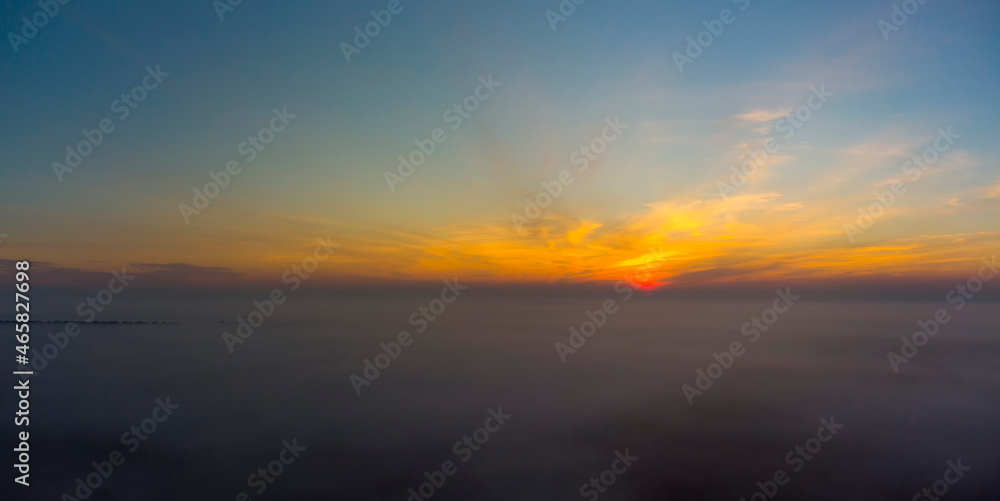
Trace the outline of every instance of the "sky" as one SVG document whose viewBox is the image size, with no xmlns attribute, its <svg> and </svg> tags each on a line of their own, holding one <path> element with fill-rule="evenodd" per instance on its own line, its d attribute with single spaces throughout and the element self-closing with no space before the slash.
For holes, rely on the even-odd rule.
<svg viewBox="0 0 1000 501">
<path fill-rule="evenodd" d="M 5 44 L 0 51 L 0 259 L 30 259 L 68 277 L 123 267 L 192 284 L 277 280 L 282 271 L 312 255 L 318 236 L 340 244 L 316 274 L 321 282 L 412 281 L 458 276 L 482 282 L 593 282 L 637 275 L 652 286 L 756 280 L 968 276 L 1000 243 L 1000 170 L 997 165 L 1000 64 L 1000 6 L 992 2 L 927 0 L 923 5 L 885 1 L 795 2 L 752 0 L 699 2 L 587 1 L 570 12 L 554 0 L 498 2 L 416 1 L 267 2 L 248 0 L 228 9 L 223 2 L 69 2 L 24 40 L 25 22 L 42 10 L 38 3 L 17 0 L 0 7 Z M 54 165 L 102 124 L 109 130 L 72 171 Z M 240 170 L 195 214 L 195 193 L 235 161 Z M 404 178 L 398 161 L 419 147 L 435 149 Z M 390 7 L 375 35 L 344 51 L 374 15 Z M 546 201 L 543 181 L 556 196 L 535 211 L 525 200 Z M 250 135 L 269 142 L 250 155 Z M 893 21 L 894 5 L 917 10 Z M 131 92 L 136 102 L 125 114 L 121 95 Z M 688 47 L 702 31 L 707 47 Z M 732 174 L 744 164 L 753 168 L 747 177 Z M 911 157 L 934 158 L 918 168 Z"/>
</svg>

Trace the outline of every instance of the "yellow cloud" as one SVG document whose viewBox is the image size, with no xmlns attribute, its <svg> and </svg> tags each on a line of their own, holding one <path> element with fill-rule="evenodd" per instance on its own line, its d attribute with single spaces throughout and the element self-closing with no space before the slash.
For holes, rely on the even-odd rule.
<svg viewBox="0 0 1000 501">
<path fill-rule="evenodd" d="M 567 240 L 573 245 L 579 245 L 587 235 L 594 230 L 602 226 L 603 224 L 591 221 L 582 221 L 579 227 L 567 233 Z"/>
<path fill-rule="evenodd" d="M 768 122 L 776 120 L 791 113 L 793 111 L 789 109 L 782 109 L 778 110 L 753 110 L 733 117 L 744 122 L 758 123 L 763 122 Z"/>
</svg>

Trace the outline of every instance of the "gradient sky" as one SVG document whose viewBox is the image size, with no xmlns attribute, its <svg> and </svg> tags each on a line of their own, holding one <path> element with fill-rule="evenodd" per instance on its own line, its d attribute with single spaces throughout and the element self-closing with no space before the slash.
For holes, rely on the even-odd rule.
<svg viewBox="0 0 1000 501">
<path fill-rule="evenodd" d="M 784 2 L 753 0 L 744 12 L 733 2 L 587 1 L 552 31 L 544 11 L 558 9 L 556 1 L 468 2 L 403 1 L 404 10 L 348 64 L 338 47 L 387 2 L 244 2 L 219 20 L 211 2 L 70 2 L 16 54 L 7 42 L 0 52 L 0 137 L 0 234 L 0 259 L 32 259 L 61 269 L 105 272 L 128 264 L 134 268 L 187 270 L 192 281 L 270 279 L 311 253 L 317 235 L 341 242 L 337 258 L 322 265 L 322 281 L 464 277 L 484 281 L 616 280 L 650 261 L 655 281 L 675 283 L 887 274 L 897 276 L 964 275 L 1000 244 L 1000 120 L 1000 5 L 994 2 L 929 0 L 885 41 L 877 23 L 892 16 L 892 1 Z M 521 236 L 510 217 L 570 164 L 570 154 L 599 135 L 608 116 L 630 126 Z M 390 192 L 383 176 L 436 127 L 447 128 L 448 140 L 406 181 Z M 728 200 L 715 195 L 748 148 L 761 146 L 769 138 L 778 138 L 781 149 Z M 240 160 L 244 171 L 201 213 L 186 223 L 177 208 L 231 160 Z M 117 126 L 76 170 L 59 182 L 50 166 L 106 116 Z M 728 7 L 737 19 L 680 74 L 671 56 Z M 896 179 L 908 190 L 852 244 L 842 228 Z M 478 76 L 491 75 L 503 84 L 460 128 L 451 131 L 441 113 L 476 90 Z M 251 164 L 236 150 L 239 144 L 266 124 L 276 106 L 298 116 Z M 125 121 L 114 118 L 111 101 L 142 81 L 147 64 L 170 74 Z M 932 145 L 940 126 L 961 136 L 918 181 L 901 174 L 902 162 Z M 790 139 L 775 130 L 778 119 L 805 103 L 814 85 L 835 94 Z M 39 11 L 38 3 L 17 0 L 2 7 L 2 33 L 21 30 L 21 17 Z"/>
</svg>

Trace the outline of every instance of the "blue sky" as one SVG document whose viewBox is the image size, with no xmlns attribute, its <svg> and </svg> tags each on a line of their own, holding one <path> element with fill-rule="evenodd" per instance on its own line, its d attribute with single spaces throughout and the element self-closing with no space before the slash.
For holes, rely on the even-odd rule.
<svg viewBox="0 0 1000 501">
<path fill-rule="evenodd" d="M 924 3 L 886 42 L 876 23 L 892 15 L 893 2 L 794 3 L 753 0 L 744 12 L 733 2 L 585 2 L 553 31 L 544 12 L 559 9 L 557 1 L 471 3 L 408 1 L 369 46 L 347 63 L 338 47 L 387 2 L 299 2 L 288 4 L 246 0 L 220 21 L 211 2 L 70 2 L 15 55 L 9 43 L 1 51 L 0 114 L 3 231 L 18 236 L 6 245 L 22 252 L 51 245 L 56 233 L 89 244 L 94 260 L 109 241 L 128 248 L 136 234 L 204 249 L 205 265 L 224 265 L 216 249 L 248 232 L 251 220 L 270 219 L 339 226 L 360 244 L 385 250 L 400 244 L 398 232 L 450 240 L 471 231 L 482 238 L 505 239 L 496 229 L 549 179 L 568 166 L 569 153 L 594 138 L 606 117 L 620 117 L 631 129 L 548 212 L 554 226 L 597 220 L 607 232 L 642 217 L 652 206 L 714 200 L 716 182 L 725 179 L 746 148 L 773 134 L 774 119 L 754 121 L 738 117 L 777 117 L 805 102 L 811 85 L 823 85 L 836 95 L 782 148 L 781 157 L 742 190 L 741 195 L 780 194 L 775 211 L 809 204 L 802 220 L 847 219 L 909 155 L 925 148 L 941 126 L 953 126 L 962 140 L 939 164 L 942 175 L 912 191 L 918 194 L 900 201 L 901 212 L 871 235 L 885 239 L 921 236 L 911 222 L 951 200 L 965 200 L 966 209 L 932 223 L 934 233 L 996 231 L 994 188 L 1000 180 L 996 159 L 1000 5 L 972 1 Z M 266 124 L 273 107 L 286 107 L 298 117 L 191 226 L 179 218 L 177 205 L 235 157 L 237 144 Z M 442 112 L 474 91 L 478 77 L 491 74 L 504 85 L 396 192 L 388 191 L 383 174 L 442 122 Z M 146 66 L 159 64 L 170 76 L 61 184 L 49 165 L 110 112 L 110 102 L 142 80 Z M 671 58 L 725 8 L 735 11 L 736 20 L 680 74 Z M 37 13 L 38 3 L 15 1 L 4 7 L 2 33 L 21 29 L 21 16 Z M 170 254 L 137 247 L 126 255 L 169 260 Z M 54 261 L 82 267 L 82 259 L 39 250 Z M 277 233 L 264 255 L 288 235 Z"/>
</svg>

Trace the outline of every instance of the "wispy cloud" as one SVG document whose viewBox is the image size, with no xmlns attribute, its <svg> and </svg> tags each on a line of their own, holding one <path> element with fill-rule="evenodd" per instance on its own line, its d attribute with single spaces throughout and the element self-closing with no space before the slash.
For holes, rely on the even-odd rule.
<svg viewBox="0 0 1000 501">
<path fill-rule="evenodd" d="M 792 109 L 765 110 L 761 109 L 747 112 L 733 116 L 734 119 L 741 122 L 755 123 L 768 122 L 774 121 L 791 113 Z"/>
</svg>

